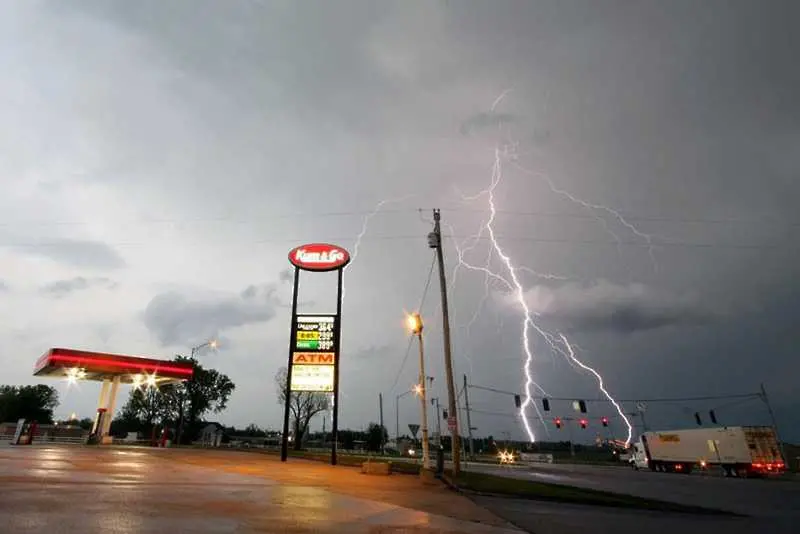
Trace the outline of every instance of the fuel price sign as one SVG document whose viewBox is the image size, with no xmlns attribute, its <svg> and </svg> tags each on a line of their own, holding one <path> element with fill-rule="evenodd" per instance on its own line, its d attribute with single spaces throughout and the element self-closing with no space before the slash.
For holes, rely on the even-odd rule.
<svg viewBox="0 0 800 534">
<path fill-rule="evenodd" d="M 335 317 L 324 315 L 297 315 L 296 335 L 293 346 L 294 350 L 308 352 L 333 352 L 335 344 L 334 336 L 335 326 Z"/>
</svg>

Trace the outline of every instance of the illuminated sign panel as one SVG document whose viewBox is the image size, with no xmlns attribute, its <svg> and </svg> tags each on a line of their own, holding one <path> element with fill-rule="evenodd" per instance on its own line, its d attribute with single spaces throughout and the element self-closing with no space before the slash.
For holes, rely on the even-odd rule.
<svg viewBox="0 0 800 534">
<path fill-rule="evenodd" d="M 298 392 L 332 392 L 334 388 L 334 365 L 299 365 L 295 364 L 292 369 L 291 386 L 290 384 L 291 391 Z"/>
<path fill-rule="evenodd" d="M 327 392 L 332 392 L 334 388 L 335 367 L 338 359 L 334 351 L 336 319 L 334 315 L 298 315 L 296 319 L 296 332 L 292 344 L 292 373 L 290 391 Z"/>
<path fill-rule="evenodd" d="M 289 261 L 296 267 L 303 270 L 322 272 L 341 269 L 350 261 L 350 255 L 346 250 L 338 246 L 324 243 L 313 243 L 300 246 L 290 251 L 289 256 Z"/>
<path fill-rule="evenodd" d="M 326 353 L 308 352 L 296 352 L 292 354 L 293 360 L 293 365 L 335 365 L 335 353 L 331 352 Z"/>
<path fill-rule="evenodd" d="M 328 352 L 333 351 L 335 344 L 334 334 L 335 322 L 335 317 L 326 315 L 299 315 L 297 318 L 296 333 L 295 339 L 293 344 L 294 350 Z"/>
</svg>

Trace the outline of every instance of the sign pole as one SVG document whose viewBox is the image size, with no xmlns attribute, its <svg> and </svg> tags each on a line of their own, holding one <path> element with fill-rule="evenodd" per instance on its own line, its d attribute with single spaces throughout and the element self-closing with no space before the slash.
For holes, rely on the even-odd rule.
<svg viewBox="0 0 800 534">
<path fill-rule="evenodd" d="M 337 292 L 337 302 L 336 317 L 334 329 L 334 351 L 336 358 L 334 369 L 334 378 L 332 430 L 331 465 L 337 465 L 338 424 L 339 398 L 339 385 L 341 353 L 340 351 L 341 341 L 341 326 L 343 282 L 344 265 L 337 272 L 338 283 Z"/>
<path fill-rule="evenodd" d="M 286 463 L 288 456 L 288 442 L 290 413 L 291 393 L 291 383 L 293 363 L 293 353 L 295 349 L 294 345 L 297 331 L 297 306 L 300 270 L 296 265 L 295 268 L 293 287 L 292 309 L 287 372 L 285 390 L 285 401 L 281 453 L 281 461 Z"/>
</svg>

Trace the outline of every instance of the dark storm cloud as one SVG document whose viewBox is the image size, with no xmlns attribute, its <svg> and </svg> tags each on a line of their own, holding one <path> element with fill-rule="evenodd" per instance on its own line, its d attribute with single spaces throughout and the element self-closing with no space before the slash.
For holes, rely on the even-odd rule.
<svg viewBox="0 0 800 534">
<path fill-rule="evenodd" d="M 20 251 L 28 254 L 42 256 L 67 265 L 84 268 L 91 268 L 105 270 L 118 269 L 124 267 L 126 263 L 118 253 L 109 245 L 98 241 L 70 239 L 56 239 L 47 241 L 37 245 L 21 248 Z"/>
<path fill-rule="evenodd" d="M 118 285 L 108 278 L 102 277 L 87 278 L 83 277 L 74 277 L 74 278 L 55 281 L 46 285 L 41 288 L 42 293 L 55 298 L 62 298 L 74 292 L 84 290 L 103 287 L 109 289 L 115 289 Z"/>
<path fill-rule="evenodd" d="M 227 329 L 270 320 L 275 314 L 276 307 L 281 306 L 273 286 L 258 286 L 250 285 L 238 295 L 234 295 L 194 300 L 181 293 L 172 291 L 156 295 L 146 307 L 143 318 L 145 326 L 164 346 L 176 344 L 188 344 L 196 340 L 207 338 Z"/>
<path fill-rule="evenodd" d="M 627 334 L 672 326 L 689 326 L 705 324 L 714 317 L 714 313 L 700 305 L 695 299 L 677 296 L 664 292 L 660 292 L 641 284 L 617 285 L 603 280 L 590 284 L 569 283 L 553 288 L 546 286 L 536 286 L 527 292 L 526 301 L 540 318 L 554 322 L 564 329 L 574 331 L 609 331 Z"/>
<path fill-rule="evenodd" d="M 51 4 L 56 10 L 78 11 L 102 18 L 155 42 L 161 54 L 183 71 L 224 86 L 225 91 L 236 93 L 238 98 L 254 101 L 267 97 L 279 97 L 283 106 L 314 108 L 315 114 L 346 113 L 354 123 L 371 121 L 371 114 L 363 113 L 367 91 L 353 91 L 354 86 L 376 88 L 376 83 L 384 91 L 391 91 L 391 86 L 382 82 L 365 61 L 364 35 L 388 10 L 369 0 L 349 2 L 346 8 L 325 3 L 310 4 L 237 2 L 231 3 L 203 2 L 201 7 L 193 0 L 173 0 L 168 5 L 161 2 L 112 2 L 90 0 L 70 7 L 60 2 Z M 230 85 L 227 80 L 238 80 Z"/>
<path fill-rule="evenodd" d="M 795 219 L 799 165 L 797 143 L 800 72 L 796 67 L 798 2 L 605 0 L 601 2 L 394 2 L 297 2 L 129 1 L 86 0 L 78 3 L 43 2 L 56 16 L 32 20 L 37 36 L 54 36 L 35 57 L 21 56 L 22 72 L 37 69 L 43 73 L 29 81 L 55 109 L 75 112 L 60 119 L 48 109 L 42 122 L 18 121 L 44 149 L 31 154 L 31 170 L 50 160 L 58 138 L 84 138 L 91 123 L 99 134 L 84 141 L 91 151 L 111 160 L 93 174 L 121 189 L 150 180 L 157 184 L 152 197 L 124 195 L 136 210 L 173 194 L 175 212 L 213 205 L 243 217 L 288 209 L 274 191 L 277 181 L 304 200 L 312 188 L 325 188 L 324 202 L 333 190 L 361 192 L 335 206 L 338 211 L 362 210 L 377 197 L 417 190 L 431 203 L 456 201 L 435 194 L 454 185 L 486 186 L 496 131 L 511 131 L 521 153 L 547 140 L 547 150 L 523 163 L 549 173 L 559 188 L 638 216 L 672 219 L 670 224 L 641 223 L 646 231 L 680 240 L 714 243 L 797 243 L 793 229 L 756 232 L 748 225 L 686 224 L 683 219 Z M 625 276 L 659 285 L 660 291 L 620 283 L 605 291 L 586 285 L 546 287 L 550 307 L 538 306 L 543 318 L 566 331 L 576 331 L 576 341 L 614 382 L 614 393 L 663 396 L 730 392 L 765 377 L 778 383 L 776 404 L 795 399 L 792 379 L 797 373 L 790 334 L 798 310 L 765 306 L 757 316 L 747 316 L 736 306 L 717 305 L 728 313 L 723 322 L 698 303 L 733 300 L 759 306 L 796 287 L 797 254 L 770 255 L 717 248 L 670 248 L 657 275 L 644 254 L 608 255 L 584 241 L 586 229 L 561 218 L 515 219 L 509 223 L 507 253 L 520 265 L 586 279 Z M 383 215 L 372 221 L 357 269 L 373 273 L 380 257 L 392 283 L 384 283 L 381 296 L 355 309 L 359 293 L 375 290 L 366 275 L 347 289 L 354 318 L 345 322 L 345 336 L 360 348 L 360 366 L 344 367 L 344 381 L 356 371 L 365 397 L 393 382 L 407 344 L 377 358 L 381 328 L 350 330 L 358 325 L 375 324 L 380 311 L 416 300 L 428 266 L 404 274 L 403 255 L 418 254 L 370 237 L 408 233 L 409 217 L 382 228 Z M 206 339 L 222 327 L 260 320 L 282 305 L 265 287 L 251 286 L 239 293 L 198 302 L 183 294 L 159 294 L 148 308 L 148 327 L 161 342 Z M 508 390 L 520 386 L 518 322 L 503 314 L 507 335 L 498 335 L 492 316 L 483 315 L 473 324 L 471 338 L 454 341 L 455 351 L 470 351 L 480 381 Z M 575 206 L 556 198 L 541 183 L 507 174 L 502 210 L 570 212 Z M 482 279 L 463 277 L 457 291 L 466 297 L 453 315 L 470 318 L 478 305 L 468 299 L 483 292 Z M 324 230 L 337 237 L 359 229 L 316 219 L 308 221 L 309 234 Z M 134 249 L 129 260 L 160 276 L 164 257 L 138 258 Z M 351 403 L 347 417 L 360 425 L 373 402 Z M 480 432 L 511 431 L 514 419 L 492 418 Z M 566 364 L 543 385 L 567 385 L 575 374 Z M 288 229 L 270 223 L 262 228 L 263 239 L 284 238 Z M 236 418 L 258 403 L 240 396 L 242 404 L 225 415 Z M 523 239 L 538 235 L 563 241 L 528 246 Z M 491 112 L 497 93 L 513 85 L 515 91 Z M 444 151 L 433 141 L 445 133 L 457 140 Z M 446 215 L 456 234 L 472 232 Z M 535 128 L 552 129 L 553 139 L 537 136 Z M 685 289 L 699 291 L 698 300 L 680 296 Z M 279 275 L 284 296 L 291 272 Z M 91 167 L 93 158 L 76 155 L 79 164 Z M 782 321 L 787 329 L 777 338 L 773 325 Z M 42 142 L 46 132 L 57 132 L 56 141 Z M 53 65 L 77 65 L 61 74 Z M 241 354 L 259 354 L 242 342 Z M 172 127 L 167 111 L 179 108 Z M 18 139 L 24 128 L 6 128 Z"/>
</svg>

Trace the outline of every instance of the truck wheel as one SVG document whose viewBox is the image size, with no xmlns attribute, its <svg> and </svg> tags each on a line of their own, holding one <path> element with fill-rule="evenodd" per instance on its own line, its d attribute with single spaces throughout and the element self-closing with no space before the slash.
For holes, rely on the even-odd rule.
<svg viewBox="0 0 800 534">
<path fill-rule="evenodd" d="M 730 477 L 730 472 L 728 466 L 724 465 L 720 465 L 720 467 L 723 477 Z"/>
</svg>

